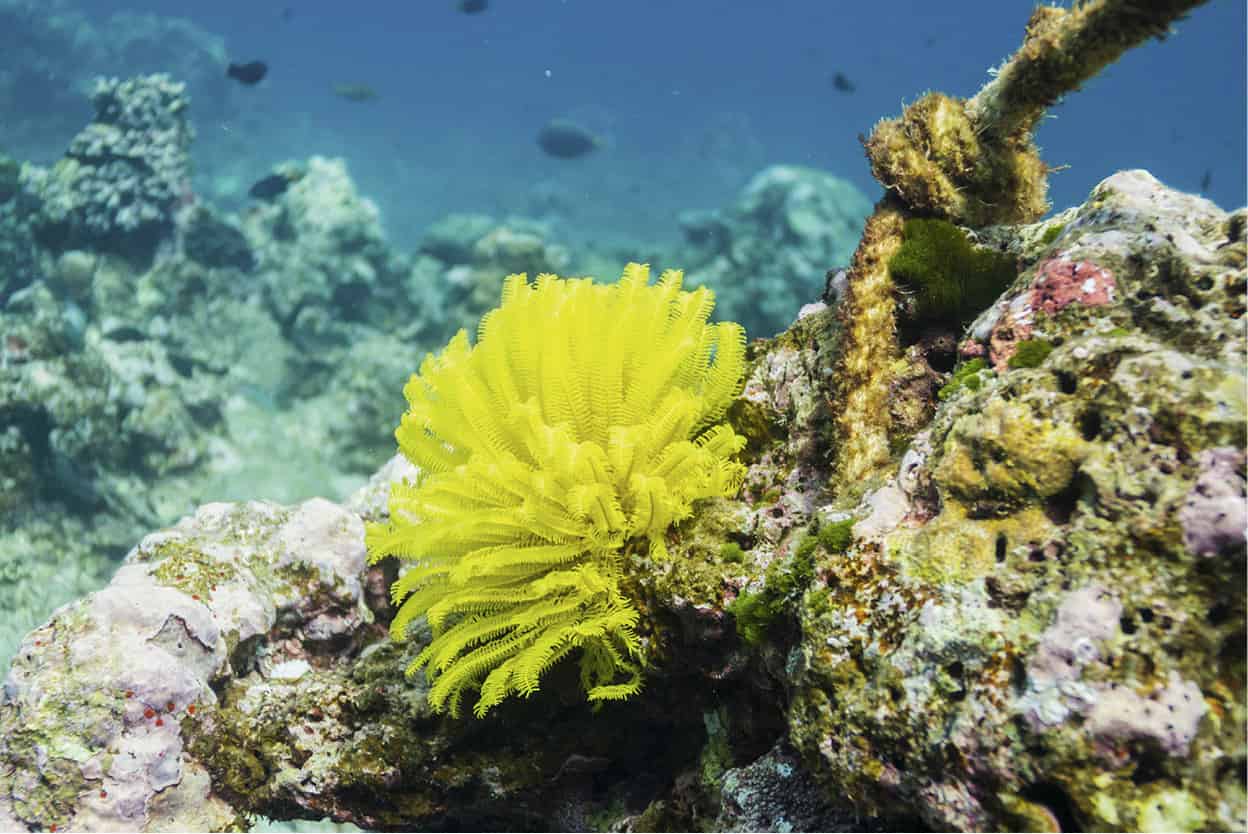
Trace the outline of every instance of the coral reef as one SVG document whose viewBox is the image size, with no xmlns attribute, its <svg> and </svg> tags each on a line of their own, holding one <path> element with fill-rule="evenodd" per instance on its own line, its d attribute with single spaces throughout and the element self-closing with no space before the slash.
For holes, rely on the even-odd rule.
<svg viewBox="0 0 1248 834">
<path fill-rule="evenodd" d="M 284 342 L 282 379 L 275 394 L 281 400 L 325 401 L 325 441 L 344 469 L 366 476 L 390 447 L 393 427 L 402 412 L 401 389 L 421 353 L 443 343 L 460 328 L 474 328 L 481 315 L 496 302 L 505 276 L 518 271 L 539 274 L 568 266 L 567 252 L 543 238 L 544 231 L 534 223 L 516 219 L 500 222 L 482 215 L 452 215 L 431 227 L 414 257 L 404 257 L 387 242 L 376 205 L 359 194 L 342 160 L 314 157 L 301 164 L 288 163 L 277 167 L 296 181 L 277 200 L 250 208 L 240 224 L 255 262 L 253 272 L 267 313 L 278 325 Z"/>
<path fill-rule="evenodd" d="M 407 651 L 387 640 L 377 620 L 392 615 L 385 588 L 394 575 L 365 567 L 364 524 L 385 501 L 391 478 L 412 473 L 398 457 L 375 483 L 342 507 L 319 499 L 286 508 L 262 502 L 205 505 L 171 528 L 147 536 L 130 554 L 109 587 L 68 607 L 26 638 L 7 680 L 0 710 L 0 827 L 150 829 L 165 826 L 243 830 L 254 813 L 279 818 L 332 818 L 370 828 L 443 828 L 510 829 L 637 820 L 682 762 L 699 757 L 703 718 L 685 693 L 660 681 L 647 690 L 648 705 L 607 704 L 601 716 L 546 692 L 498 706 L 501 715 L 466 724 L 435 715 L 427 705 L 424 685 L 403 680 L 402 667 L 427 643 L 427 632 Z M 788 803 L 778 796 L 775 811 L 820 808 L 818 801 Z M 776 760 L 801 772 L 789 755 Z M 746 764 L 729 754 L 723 766 Z M 689 817 L 672 811 L 677 826 Z M 715 806 L 697 801 L 713 817 Z"/>
<path fill-rule="evenodd" d="M 5 64 L 0 70 L 0 104 L 9 115 L 0 126 L 0 146 L 16 157 L 48 165 L 80 128 L 81 97 L 97 77 L 117 74 L 122 67 L 132 76 L 164 72 L 186 84 L 200 118 L 219 120 L 227 114 L 226 88 L 220 81 L 227 62 L 224 40 L 203 30 L 184 18 L 122 12 L 103 17 L 87 15 L 72 0 L 0 0 L 0 32 L 4 32 Z M 221 154 L 212 142 L 208 149 L 215 161 Z"/>
<path fill-rule="evenodd" d="M 6 198 L 0 195 L 0 218 L 0 309 L 14 293 L 35 281 L 39 275 L 36 247 L 29 225 L 28 219 L 23 216 L 15 204 L 16 190 Z"/>
<path fill-rule="evenodd" d="M 370 618 L 360 582 L 364 559 L 360 519 L 323 501 L 312 501 L 291 510 L 259 503 L 243 506 L 207 505 L 173 529 L 145 538 L 106 588 L 63 612 L 25 640 L 5 684 L 5 705 L 0 721 L 0 755 L 18 768 L 3 776 L 0 826 L 75 829 L 145 828 L 162 819 L 193 830 L 238 827 L 242 818 L 222 797 L 207 762 L 192 757 L 204 734 L 219 724 L 216 712 L 225 710 L 211 684 L 234 672 L 247 675 L 248 668 L 232 670 L 231 663 L 255 664 L 254 672 L 287 687 L 311 670 L 308 661 L 342 640 L 353 641 Z M 305 626 L 296 642 L 304 653 L 300 658 L 267 658 L 246 653 L 246 647 L 284 633 L 279 617 L 295 618 Z M 49 676 L 43 649 L 69 637 L 73 659 Z M 38 753 L 50 740 L 63 754 L 47 759 Z M 248 775 L 242 760 L 238 780 Z"/>
<path fill-rule="evenodd" d="M 817 775 L 869 808 L 904 802 L 934 827 L 969 830 L 1048 826 L 1095 828 L 1239 828 L 1245 824 L 1245 797 L 1237 769 L 1245 760 L 1243 469 L 1245 344 L 1242 212 L 1230 217 L 1205 200 L 1167 190 L 1148 174 L 1134 170 L 1106 179 L 1047 242 L 1040 225 L 998 235 L 1020 262 L 1017 281 L 971 325 L 968 353 L 991 351 L 991 335 L 1008 315 L 1029 323 L 1028 339 L 996 373 L 967 370 L 902 456 L 901 470 L 853 512 L 860 520 L 849 556 L 823 559 L 803 603 L 800 659 L 790 723 L 792 737 Z M 1072 263 L 1087 280 L 1055 292 L 1054 275 L 1070 276 Z M 1051 349 L 1028 350 L 1039 339 Z"/>
<path fill-rule="evenodd" d="M 54 249 L 95 248 L 132 257 L 140 262 L 149 262 L 157 246 L 173 232 L 175 209 L 191 195 L 189 148 L 193 133 L 186 114 L 188 104 L 184 85 L 160 74 L 124 80 L 98 78 L 91 96 L 95 111 L 95 120 L 73 139 L 64 158 L 49 170 L 32 169 L 25 185 L 40 205 L 35 227 L 44 244 Z"/>
<path fill-rule="evenodd" d="M 435 343 L 444 342 L 460 328 L 474 329 L 481 316 L 495 304 L 506 275 L 522 273 L 533 275 L 566 272 L 571 263 L 571 257 L 565 248 L 550 241 L 551 233 L 546 225 L 521 218 L 496 219 L 482 214 L 452 214 L 432 224 L 422 235 L 410 285 L 419 294 L 417 306 L 420 310 L 423 341 Z"/>
<path fill-rule="evenodd" d="M 688 213 L 680 218 L 685 244 L 674 257 L 686 265 L 691 280 L 706 284 L 716 292 L 718 314 L 726 320 L 740 321 L 752 337 L 769 337 L 787 328 L 803 305 L 819 295 L 829 266 L 847 263 L 870 210 L 869 201 L 849 183 L 825 172 L 798 166 L 776 165 L 756 173 L 731 205 L 719 211 Z"/>
<path fill-rule="evenodd" d="M 530 315 L 519 331 L 593 355 L 592 373 L 522 373 L 535 341 L 503 339 L 504 350 L 472 350 L 462 335 L 412 381 L 399 455 L 345 503 L 203 503 L 241 488 L 289 502 L 326 488 L 341 496 L 385 455 L 412 359 L 505 298 L 529 297 L 507 272 L 567 270 L 569 256 L 541 223 L 461 214 L 434 226 L 411 258 L 386 243 L 378 213 L 335 159 L 283 164 L 292 188 L 239 218 L 169 185 L 187 173 L 184 94 L 162 78 L 103 83 L 99 117 L 50 171 L 0 158 L 0 609 L 0 663 L 20 641 L 0 698 L 0 829 L 248 829 L 255 817 L 331 819 L 376 829 L 773 830 L 1242 830 L 1248 827 L 1248 665 L 1245 661 L 1248 495 L 1245 307 L 1248 209 L 1228 213 L 1133 170 L 1104 179 L 1083 203 L 1041 223 L 1046 172 L 1030 133 L 1051 102 L 1193 4 L 1098 1 L 1034 11 L 1022 48 L 971 101 L 931 93 L 874 132 L 867 149 L 885 187 L 848 270 L 829 273 L 824 302 L 807 303 L 858 227 L 837 181 L 787 166 L 761 172 L 734 207 L 685 222 L 695 272 L 773 339 L 691 339 L 695 367 L 732 365 L 731 382 L 689 380 L 671 410 L 639 407 L 637 435 L 620 440 L 616 383 L 646 364 L 611 361 L 626 330 L 669 372 L 685 354 L 614 317 Z M 57 1 L 0 0 L 0 27 L 30 72 L 0 76 L 0 101 L 21 108 L 63 86 L 48 59 L 87 25 Z M 470 632 L 513 603 L 565 589 L 555 606 L 588 603 L 547 635 L 516 628 L 529 657 Z M 647 478 L 617 478 L 645 431 L 709 393 L 715 407 L 673 434 Z M 517 394 L 517 384 L 572 392 L 554 418 Z M 219 74 L 188 26 L 180 68 Z M 692 330 L 704 325 L 706 292 L 683 293 L 673 280 L 657 290 L 696 306 Z M 407 558 L 367 565 L 367 530 Z M 483 323 L 484 345 L 514 324 L 506 303 Z M 483 717 L 455 718 L 456 697 L 479 688 Z M 556 659 L 596 641 L 588 675 Z M 123 17 L 137 41 L 172 28 Z M 491 569 L 521 560 L 526 589 Z M 622 290 L 544 278 L 585 296 Z M 505 628 L 552 622 L 530 608 Z M 524 558 L 581 560 L 532 572 Z M 129 159 L 164 173 L 135 177 Z"/>
<path fill-rule="evenodd" d="M 431 710 L 424 676 L 405 680 L 401 670 L 431 643 L 432 631 L 414 623 L 407 645 L 385 640 L 392 570 L 364 567 L 364 523 L 382 519 L 390 485 L 419 475 L 398 457 L 347 505 L 211 505 L 137 546 L 108 590 L 67 607 L 25 640 L 0 705 L 0 818 L 11 827 L 85 826 L 106 819 L 145 829 L 178 824 L 243 828 L 246 814 L 337 819 L 375 828 L 753 828 L 1174 829 L 1244 828 L 1245 694 L 1244 397 L 1244 210 L 1229 216 L 1201 198 L 1175 193 L 1138 170 L 1111 176 L 1049 236 L 1050 224 L 995 230 L 984 241 L 1018 259 L 1016 280 L 970 327 L 968 372 L 932 404 L 932 415 L 879 485 L 840 484 L 831 474 L 834 406 L 827 395 L 844 337 L 834 310 L 815 305 L 781 336 L 749 346 L 747 382 L 726 417 L 743 438 L 746 480 L 739 497 L 711 499 L 665 534 L 666 559 L 637 554 L 635 590 L 650 664 L 644 694 L 593 713 L 576 696 L 576 671 L 557 664 L 530 698 L 508 698 L 481 720 L 456 720 Z M 1010 309 L 1025 315 L 1048 354 L 995 371 L 985 362 L 992 332 Z M 1051 306 L 1051 262 L 1085 264 L 1113 276 L 1113 294 L 1088 293 Z M 740 639 L 733 600 L 754 596 L 767 604 L 757 643 Z"/>
<path fill-rule="evenodd" d="M 249 273 L 254 268 L 255 260 L 246 237 L 234 226 L 224 220 L 213 211 L 205 206 L 196 206 L 183 222 L 182 243 L 187 257 L 207 267 L 230 268 Z"/>
</svg>

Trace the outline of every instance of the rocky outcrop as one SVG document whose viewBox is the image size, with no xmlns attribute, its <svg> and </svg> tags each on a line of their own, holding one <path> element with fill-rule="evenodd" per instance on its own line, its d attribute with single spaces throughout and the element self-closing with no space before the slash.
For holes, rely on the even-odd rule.
<svg viewBox="0 0 1248 834">
<path fill-rule="evenodd" d="M 1019 280 L 971 326 L 962 354 L 995 359 L 968 384 L 949 388 L 929 424 L 913 438 L 894 476 L 864 498 L 855 511 L 858 537 L 846 554 L 821 559 L 801 607 L 801 638 L 795 650 L 790 734 L 824 782 L 874 808 L 905 802 L 937 829 L 1086 828 L 1242 828 L 1246 823 L 1243 785 L 1245 574 L 1242 448 L 1245 434 L 1244 211 L 1229 216 L 1207 201 L 1168 190 L 1145 172 L 1131 170 L 1103 181 L 1086 204 L 1045 223 L 989 234 L 1019 259 Z M 1020 361 L 999 361 L 1005 344 Z"/>
</svg>

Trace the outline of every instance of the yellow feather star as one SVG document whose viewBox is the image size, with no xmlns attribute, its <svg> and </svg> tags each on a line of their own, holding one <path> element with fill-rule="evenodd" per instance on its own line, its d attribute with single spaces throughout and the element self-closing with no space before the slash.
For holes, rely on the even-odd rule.
<svg viewBox="0 0 1248 834">
<path fill-rule="evenodd" d="M 582 684 L 591 702 L 628 698 L 641 689 L 642 647 L 636 632 L 639 612 L 621 589 L 627 544 L 637 542 L 662 557 L 667 528 L 691 514 L 694 500 L 737 493 L 746 470 L 731 459 L 746 442 L 720 419 L 743 386 L 745 334 L 738 324 L 706 322 L 715 302 L 710 290 L 682 291 L 682 272 L 668 270 L 651 286 L 648 266 L 629 263 L 618 283 L 607 285 L 543 274 L 531 285 L 524 274 L 507 277 L 500 306 L 482 318 L 475 347 L 462 329 L 438 356 L 428 355 L 404 389 L 409 406 L 396 433 L 402 453 L 422 470 L 416 484 L 395 483 L 390 496 L 390 523 L 369 525 L 367 540 L 371 562 L 394 554 L 409 564 L 391 592 L 400 609 L 391 626 L 392 637 L 402 640 L 412 620 L 426 616 L 434 638 L 408 667 L 409 676 L 425 668 L 431 707 L 457 715 L 464 691 L 480 692 L 473 712 L 480 717 L 510 695 L 530 695 L 551 665 L 579 651 Z"/>
</svg>

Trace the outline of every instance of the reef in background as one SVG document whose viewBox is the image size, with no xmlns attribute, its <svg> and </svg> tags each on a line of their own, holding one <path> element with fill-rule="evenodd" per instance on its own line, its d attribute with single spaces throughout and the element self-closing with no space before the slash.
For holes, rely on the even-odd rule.
<svg viewBox="0 0 1248 834">
<path fill-rule="evenodd" d="M 377 205 L 359 193 L 342 160 L 317 157 L 276 166 L 288 188 L 238 214 L 223 210 L 193 187 L 192 140 L 198 113 L 181 83 L 156 75 L 100 80 L 92 92 L 97 116 L 73 138 L 64 157 L 47 168 L 0 156 L 0 572 L 0 603 L 9 613 L 0 623 L 0 662 L 6 663 L 19 639 L 58 605 L 103 586 L 128 548 L 146 531 L 171 522 L 204 501 L 262 495 L 278 501 L 350 494 L 394 448 L 393 429 L 403 408 L 402 386 L 423 356 L 463 326 L 471 332 L 510 272 L 616 272 L 623 256 L 611 242 L 573 258 L 545 224 L 525 217 L 450 214 L 424 231 L 414 252 L 400 252 L 386 239 Z M 764 287 L 721 281 L 721 297 L 741 307 L 812 275 L 817 259 L 847 253 L 862 198 L 832 184 L 809 198 L 810 182 L 838 182 L 819 172 L 780 168 L 759 175 L 743 202 L 775 208 L 726 210 L 734 249 L 756 252 Z M 789 289 L 771 306 L 796 312 L 801 295 Z M 655 250 L 651 260 L 671 265 L 686 253 Z M 780 258 L 780 241 L 790 241 L 799 254 Z M 821 229 L 825 220 L 836 217 L 836 236 Z M 707 277 L 725 272 L 708 260 Z M 720 250 L 700 246 L 707 259 Z"/>
</svg>

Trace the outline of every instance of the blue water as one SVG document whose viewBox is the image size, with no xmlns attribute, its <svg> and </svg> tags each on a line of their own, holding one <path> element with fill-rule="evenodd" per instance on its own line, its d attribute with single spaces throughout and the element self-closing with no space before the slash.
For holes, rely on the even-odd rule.
<svg viewBox="0 0 1248 834">
<path fill-rule="evenodd" d="M 627 0 L 493 0 L 484 14 L 463 15 L 452 0 L 393 3 L 316 0 L 147 0 L 85 0 L 78 6 L 96 16 L 123 9 L 181 16 L 224 38 L 231 60 L 267 60 L 271 76 L 255 89 L 225 81 L 228 110 L 199 126 L 202 144 L 229 133 L 257 178 L 277 161 L 318 153 L 345 156 L 362 191 L 382 205 L 390 238 L 401 247 L 418 237 L 421 227 L 450 211 L 539 214 L 546 210 L 571 221 L 562 232 L 572 238 L 667 242 L 677 237 L 677 212 L 725 205 L 750 175 L 769 163 L 784 162 L 820 167 L 855 183 L 874 199 L 878 194 L 856 137 L 930 88 L 968 97 L 987 79 L 987 70 L 1016 48 L 1033 4 L 1028 0 L 939 4 L 914 0 L 860 3 L 819 0 Z M 1051 199 L 1056 209 L 1080 202 L 1096 182 L 1120 168 L 1145 167 L 1171 186 L 1203 192 L 1227 209 L 1245 204 L 1245 4 L 1239 0 L 1216 0 L 1196 9 L 1169 39 L 1140 47 L 1053 111 L 1038 137 L 1048 164 L 1071 166 L 1051 178 Z M 609 141 L 605 151 L 573 162 L 544 157 L 533 139 L 547 118 L 573 116 Z M 380 95 L 373 102 L 348 103 L 328 91 L 337 81 L 370 84 Z M 830 78 L 839 71 L 855 85 L 852 94 L 835 90 Z"/>
</svg>

